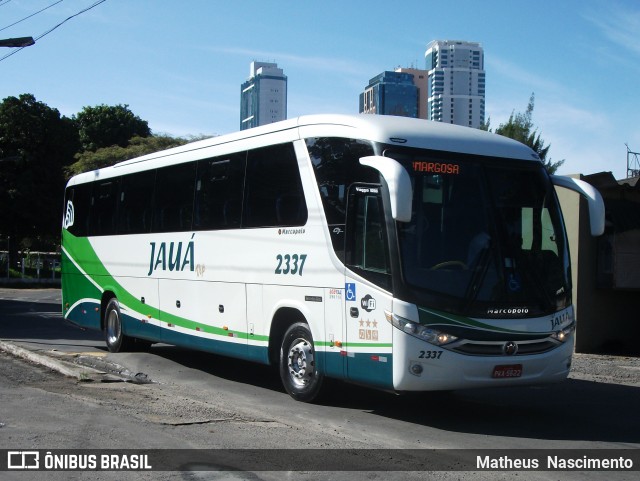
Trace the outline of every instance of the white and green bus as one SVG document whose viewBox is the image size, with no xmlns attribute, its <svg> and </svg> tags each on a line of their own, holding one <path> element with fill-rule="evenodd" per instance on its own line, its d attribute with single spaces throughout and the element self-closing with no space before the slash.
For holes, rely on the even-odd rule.
<svg viewBox="0 0 640 481">
<path fill-rule="evenodd" d="M 474 129 L 400 117 L 319 115 L 303 117 L 193 143 L 73 177 L 66 188 L 62 238 L 63 317 L 79 325 L 103 331 L 109 351 L 115 352 L 166 343 L 278 366 L 285 389 L 295 400 L 310 401 L 316 397 L 326 376 L 395 392 L 440 390 L 547 383 L 564 379 L 570 370 L 575 331 L 568 246 L 554 183 L 580 192 L 588 199 L 594 236 L 604 229 L 603 199 L 589 185 L 573 179 L 549 176 L 535 153 L 519 142 Z"/>
</svg>

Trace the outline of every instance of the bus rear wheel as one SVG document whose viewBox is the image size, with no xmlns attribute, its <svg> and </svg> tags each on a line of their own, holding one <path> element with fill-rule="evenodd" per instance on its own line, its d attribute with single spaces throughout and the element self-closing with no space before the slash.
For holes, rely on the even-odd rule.
<svg viewBox="0 0 640 481">
<path fill-rule="evenodd" d="M 105 310 L 104 319 L 104 328 L 105 340 L 108 350 L 113 353 L 121 352 L 125 352 L 131 349 L 135 340 L 125 335 L 122 330 L 122 321 L 120 307 L 116 297 L 110 299 Z"/>
<path fill-rule="evenodd" d="M 306 323 L 296 323 L 289 327 L 284 336 L 281 347 L 280 358 L 280 375 L 286 391 L 296 400 L 304 402 L 311 402 L 319 395 L 324 377 L 317 371 L 317 360 L 312 335 Z"/>
</svg>

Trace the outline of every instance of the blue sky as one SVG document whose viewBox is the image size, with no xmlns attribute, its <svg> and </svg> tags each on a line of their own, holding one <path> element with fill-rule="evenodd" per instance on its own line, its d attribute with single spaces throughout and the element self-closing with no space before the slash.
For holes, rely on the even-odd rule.
<svg viewBox="0 0 640 481">
<path fill-rule="evenodd" d="M 618 179 L 626 175 L 626 143 L 635 151 L 640 151 L 640 2 L 636 0 L 548 0 L 528 1 L 510 0 L 458 1 L 405 0 L 398 2 L 370 0 L 279 1 L 155 0 L 109 0 L 72 19 L 31 46 L 0 62 L 0 98 L 28 93 L 70 117 L 85 106 L 126 104 L 156 132 L 176 135 L 225 134 L 239 129 L 240 84 L 248 78 L 250 61 L 276 61 L 288 77 L 288 117 L 314 113 L 358 113 L 358 96 L 373 76 L 399 66 L 424 68 L 424 47 L 433 39 L 480 41 L 485 51 L 486 107 L 493 128 L 506 121 L 513 110 L 524 111 L 531 93 L 535 93 L 534 123 L 545 142 L 551 145 L 549 155 L 553 161 L 565 159 L 560 174 L 612 171 Z M 36 37 L 97 0 L 65 0 L 30 19 L 0 31 L 0 38 L 31 36 Z M 57 1 L 49 0 L 0 0 L 0 29 Z M 0 58 L 13 50 L 1 48 Z"/>
</svg>

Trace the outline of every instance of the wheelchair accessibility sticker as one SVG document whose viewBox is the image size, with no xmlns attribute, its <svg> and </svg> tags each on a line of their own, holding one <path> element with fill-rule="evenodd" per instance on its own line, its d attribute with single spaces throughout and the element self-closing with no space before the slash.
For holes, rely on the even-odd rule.
<svg viewBox="0 0 640 481">
<path fill-rule="evenodd" d="M 356 284 L 354 283 L 346 283 L 345 286 L 345 297 L 346 301 L 356 302 Z"/>
</svg>

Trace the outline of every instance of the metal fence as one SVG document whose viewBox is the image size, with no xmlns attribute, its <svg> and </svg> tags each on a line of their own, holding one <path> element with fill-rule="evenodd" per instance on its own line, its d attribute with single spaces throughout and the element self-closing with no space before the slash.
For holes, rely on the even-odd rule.
<svg viewBox="0 0 640 481">
<path fill-rule="evenodd" d="M 28 251 L 19 251 L 11 257 L 8 251 L 0 251 L 0 283 L 15 282 L 56 283 L 60 281 L 60 253 L 52 252 Z"/>
</svg>

